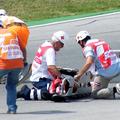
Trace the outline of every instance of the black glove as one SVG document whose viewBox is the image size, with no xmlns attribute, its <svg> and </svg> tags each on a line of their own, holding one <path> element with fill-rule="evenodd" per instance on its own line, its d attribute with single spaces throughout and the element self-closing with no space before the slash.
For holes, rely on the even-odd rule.
<svg viewBox="0 0 120 120">
<path fill-rule="evenodd" d="M 78 70 L 74 69 L 63 69 L 65 68 L 59 70 L 61 74 L 69 75 L 73 77 L 77 74 Z"/>
</svg>

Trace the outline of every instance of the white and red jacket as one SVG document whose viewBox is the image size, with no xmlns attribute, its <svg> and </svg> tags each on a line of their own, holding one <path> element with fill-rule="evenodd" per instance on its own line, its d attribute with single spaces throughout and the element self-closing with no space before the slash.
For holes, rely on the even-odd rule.
<svg viewBox="0 0 120 120">
<path fill-rule="evenodd" d="M 52 76 L 49 74 L 48 69 L 48 65 L 55 65 L 55 58 L 56 54 L 54 49 L 51 43 L 50 42 L 46 42 L 41 45 L 36 53 L 35 57 L 32 64 L 32 74 L 30 78 L 31 81 L 39 81 L 39 78 L 50 78 L 51 80 Z"/>
<path fill-rule="evenodd" d="M 95 72 L 104 76 L 110 76 L 110 74 L 113 75 L 111 74 L 115 74 L 119 71 L 116 71 L 116 73 L 111 71 L 113 71 L 113 69 L 117 68 L 118 60 L 118 59 L 115 53 L 112 52 L 110 47 L 109 44 L 102 40 L 96 39 L 92 39 L 88 41 L 85 46 L 83 50 L 83 53 L 85 57 L 92 56 L 94 59 L 94 63 L 90 69 L 88 70 L 91 71 Z"/>
<path fill-rule="evenodd" d="M 116 53 L 115 55 L 112 51 L 111 53 L 111 49 L 109 45 L 109 44 L 102 40 L 97 39 L 97 40 L 94 41 L 90 43 L 87 43 L 86 46 L 87 48 L 87 46 L 92 48 L 93 49 L 95 54 L 97 55 L 98 59 L 100 62 L 102 67 L 105 68 L 105 69 L 110 67 L 111 65 L 116 63 L 116 57 L 117 59 L 116 55 Z"/>
</svg>

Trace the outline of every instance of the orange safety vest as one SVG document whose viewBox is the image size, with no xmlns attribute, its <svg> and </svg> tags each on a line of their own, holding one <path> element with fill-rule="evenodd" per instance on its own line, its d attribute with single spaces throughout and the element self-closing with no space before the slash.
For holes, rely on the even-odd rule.
<svg viewBox="0 0 120 120">
<path fill-rule="evenodd" d="M 3 28 L 0 32 L 0 58 L 3 59 L 7 60 L 12 59 L 16 59 L 23 58 L 23 54 L 20 48 L 17 36 L 15 33 L 9 32 L 7 29 L 3 30 Z"/>
<path fill-rule="evenodd" d="M 102 67 L 106 69 L 107 68 L 108 68 L 113 64 L 116 62 L 116 55 L 109 50 L 111 50 L 109 44 L 102 40 L 97 40 L 97 41 L 86 44 L 85 48 L 87 46 L 93 47 L 92 48 L 97 56 L 99 61 L 100 61 Z"/>
</svg>

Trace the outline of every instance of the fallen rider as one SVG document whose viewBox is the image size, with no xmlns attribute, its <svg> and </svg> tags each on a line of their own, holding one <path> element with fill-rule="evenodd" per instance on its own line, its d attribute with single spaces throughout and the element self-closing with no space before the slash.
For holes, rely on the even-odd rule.
<svg viewBox="0 0 120 120">
<path fill-rule="evenodd" d="M 57 102 L 65 101 L 69 99 L 77 98 L 81 98 L 90 96 L 91 92 L 91 87 L 90 82 L 79 83 L 79 84 L 75 82 L 72 76 L 66 75 L 65 76 L 63 79 L 60 79 L 59 78 L 52 80 L 52 81 L 48 87 L 46 91 L 46 89 L 37 89 L 34 85 L 32 89 L 31 89 L 26 85 L 23 86 L 19 92 L 18 90 L 17 97 L 18 98 L 23 98 L 25 100 L 51 100 Z"/>
</svg>

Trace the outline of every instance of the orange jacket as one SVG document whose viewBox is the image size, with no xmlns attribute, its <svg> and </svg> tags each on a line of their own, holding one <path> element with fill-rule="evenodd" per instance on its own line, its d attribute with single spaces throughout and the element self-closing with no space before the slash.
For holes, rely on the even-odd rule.
<svg viewBox="0 0 120 120">
<path fill-rule="evenodd" d="M 21 68 L 23 67 L 23 54 L 21 49 L 23 46 L 22 47 L 20 43 L 19 45 L 20 42 L 17 36 L 17 32 L 15 30 L 14 32 L 7 29 L 0 29 L 0 69 L 4 69 L 6 70 L 8 69 Z M 24 42 L 23 40 L 22 42 Z"/>
</svg>

